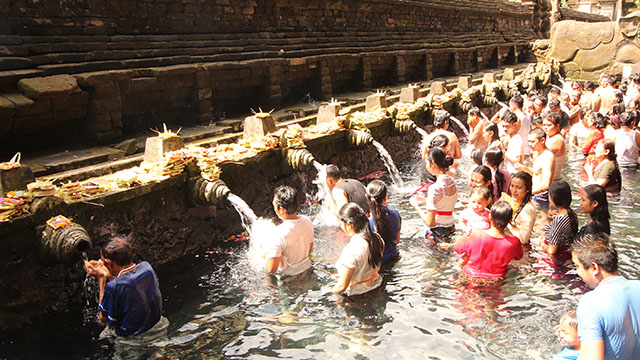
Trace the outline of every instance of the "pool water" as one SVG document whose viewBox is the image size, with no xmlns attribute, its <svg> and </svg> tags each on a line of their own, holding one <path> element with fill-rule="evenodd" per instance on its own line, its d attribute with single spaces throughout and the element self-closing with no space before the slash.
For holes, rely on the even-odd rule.
<svg viewBox="0 0 640 360">
<path fill-rule="evenodd" d="M 423 223 L 409 204 L 410 188 L 418 185 L 417 163 L 415 159 L 399 164 L 406 188 L 391 190 L 388 206 L 399 209 L 403 221 L 400 244 L 401 259 L 394 264 L 383 266 L 384 285 L 373 293 L 354 299 L 323 295 L 333 284 L 334 263 L 349 239 L 333 225 L 316 224 L 313 255 L 314 271 L 296 282 L 283 282 L 253 270 L 246 254 L 246 243 L 230 249 L 215 249 L 183 259 L 158 269 L 164 301 L 164 314 L 171 322 L 169 338 L 162 346 L 140 353 L 121 352 L 107 342 L 95 340 L 102 327 L 94 321 L 83 324 L 80 310 L 52 318 L 50 326 L 32 331 L 22 339 L 3 340 L 3 345 L 10 349 L 8 357 L 32 358 L 99 359 L 115 356 L 178 359 L 254 359 L 277 358 L 306 359 L 500 359 L 526 359 L 527 349 L 539 349 L 546 358 L 562 349 L 553 329 L 562 314 L 576 306 L 580 297 L 587 289 L 571 268 L 552 268 L 537 248 L 527 251 L 523 259 L 513 264 L 503 283 L 487 286 L 462 286 L 458 280 L 459 268 L 456 258 L 450 253 L 425 246 Z M 640 260 L 635 238 L 640 225 L 638 205 L 640 176 L 633 172 L 624 175 L 622 193 L 610 197 L 612 237 L 618 244 L 621 272 L 629 278 L 640 278 Z M 571 153 L 563 171 L 571 185 L 580 183 L 581 154 Z M 464 156 L 457 181 L 460 196 L 468 195 L 469 156 Z M 581 227 L 586 221 L 578 206 L 578 189 L 576 185 L 572 206 L 579 215 Z M 318 208 L 306 208 L 303 212 L 315 218 Z M 543 234 L 538 223 L 533 235 L 539 239 Z M 40 346 L 25 346 L 24 341 Z"/>
</svg>

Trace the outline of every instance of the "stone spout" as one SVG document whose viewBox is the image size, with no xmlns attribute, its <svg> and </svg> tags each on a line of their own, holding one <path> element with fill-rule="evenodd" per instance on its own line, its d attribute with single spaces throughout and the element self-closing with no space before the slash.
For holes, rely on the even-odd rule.
<svg viewBox="0 0 640 360">
<path fill-rule="evenodd" d="M 405 134 L 411 132 L 416 128 L 416 124 L 411 120 L 395 120 L 393 126 L 394 124 L 394 129 L 396 133 L 401 134 Z"/>
<path fill-rule="evenodd" d="M 286 151 L 286 158 L 287 162 L 291 167 L 292 169 L 296 170 L 300 170 L 305 167 L 313 163 L 315 159 L 313 155 L 306 149 L 295 149 L 287 148 Z"/>
<path fill-rule="evenodd" d="M 81 253 L 85 252 L 91 248 L 92 242 L 86 230 L 81 225 L 71 222 L 63 227 L 55 229 L 47 225 L 42 233 L 41 244 L 41 252 L 45 258 L 56 261 L 65 263 L 80 259 Z"/>
<path fill-rule="evenodd" d="M 208 204 L 212 205 L 219 204 L 225 201 L 230 192 L 230 190 L 225 183 L 225 182 L 219 179 L 214 181 L 210 181 L 203 178 L 200 178 L 195 182 L 193 190 L 195 201 L 203 205 Z"/>
<path fill-rule="evenodd" d="M 357 148 L 370 144 L 375 140 L 372 135 L 366 132 L 359 130 L 350 130 L 347 135 L 347 139 L 349 144 L 354 147 Z"/>
</svg>

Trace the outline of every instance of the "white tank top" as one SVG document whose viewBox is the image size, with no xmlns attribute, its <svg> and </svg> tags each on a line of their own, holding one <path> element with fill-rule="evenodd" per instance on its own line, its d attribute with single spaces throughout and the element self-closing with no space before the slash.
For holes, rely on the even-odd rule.
<svg viewBox="0 0 640 360">
<path fill-rule="evenodd" d="M 638 154 L 639 148 L 635 141 L 636 131 L 629 131 L 627 132 L 620 129 L 616 132 L 615 142 L 616 140 L 615 150 L 617 155 L 617 159 L 620 166 L 638 165 Z"/>
</svg>

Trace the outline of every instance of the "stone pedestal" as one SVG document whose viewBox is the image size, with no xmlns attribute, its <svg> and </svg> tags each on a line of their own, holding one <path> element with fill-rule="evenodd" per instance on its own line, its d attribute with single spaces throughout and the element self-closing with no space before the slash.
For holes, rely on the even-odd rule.
<svg viewBox="0 0 640 360">
<path fill-rule="evenodd" d="M 494 72 L 487 72 L 489 73 L 484 73 L 483 80 L 483 84 L 495 83 L 496 81 L 496 73 Z"/>
<path fill-rule="evenodd" d="M 408 86 L 410 87 L 402 88 L 401 90 L 399 102 L 411 103 L 414 103 L 420 96 L 419 88 L 416 86 Z"/>
<path fill-rule="evenodd" d="M 0 170 L 0 197 L 3 197 L 7 192 L 17 190 L 27 190 L 27 184 L 36 181 L 32 171 L 30 167 L 22 165 L 22 166 L 9 170 Z"/>
<path fill-rule="evenodd" d="M 467 90 L 473 86 L 472 79 L 472 77 L 470 76 L 461 76 L 459 78 L 457 87 L 461 89 L 462 90 Z"/>
<path fill-rule="evenodd" d="M 435 95 L 441 95 L 445 93 L 446 93 L 446 82 L 442 81 L 433 81 L 431 84 L 430 94 Z"/>
<path fill-rule="evenodd" d="M 386 96 L 383 94 L 374 94 L 367 97 L 365 107 L 365 112 L 369 112 L 373 110 L 377 107 L 381 108 L 385 108 L 387 107 Z"/>
<path fill-rule="evenodd" d="M 339 112 L 342 107 L 337 104 L 327 104 L 319 106 L 316 122 L 316 124 L 330 123 L 334 121 L 334 120 L 339 114 Z"/>
<path fill-rule="evenodd" d="M 516 79 L 515 78 L 514 69 L 512 68 L 505 68 L 504 71 L 502 80 L 508 80 L 508 81 Z"/>
<path fill-rule="evenodd" d="M 253 116 L 247 117 L 245 118 L 244 123 L 243 139 L 247 139 L 266 135 L 271 132 L 275 131 L 276 129 L 275 123 L 273 118 L 270 114 L 264 113 L 260 113 Z"/>
<path fill-rule="evenodd" d="M 153 137 L 147 138 L 146 142 L 144 158 L 144 163 L 155 163 L 161 161 L 166 153 L 178 150 L 184 147 L 184 143 L 182 139 L 178 136 L 173 137 L 165 138 L 159 136 L 157 137 Z"/>
</svg>

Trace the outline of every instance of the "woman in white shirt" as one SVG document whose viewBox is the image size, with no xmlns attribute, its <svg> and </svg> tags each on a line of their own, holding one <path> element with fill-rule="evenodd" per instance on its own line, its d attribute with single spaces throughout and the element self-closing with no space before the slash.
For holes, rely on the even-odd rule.
<svg viewBox="0 0 640 360">
<path fill-rule="evenodd" d="M 344 248 L 340 257 L 336 263 L 336 267 L 338 271 L 338 282 L 330 292 L 337 294 L 344 292 L 347 296 L 363 294 L 380 286 L 383 278 L 378 273 L 382 263 L 384 243 L 381 237 L 376 233 L 371 231 L 366 213 L 361 207 L 354 203 L 347 203 L 339 210 L 339 218 L 341 226 L 344 232 L 352 238 Z"/>
</svg>

